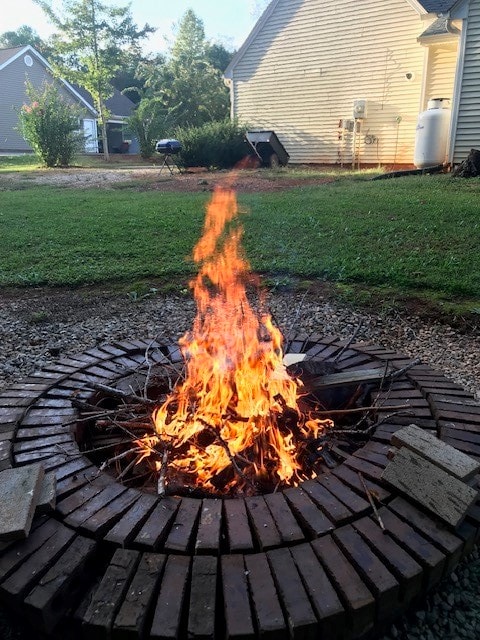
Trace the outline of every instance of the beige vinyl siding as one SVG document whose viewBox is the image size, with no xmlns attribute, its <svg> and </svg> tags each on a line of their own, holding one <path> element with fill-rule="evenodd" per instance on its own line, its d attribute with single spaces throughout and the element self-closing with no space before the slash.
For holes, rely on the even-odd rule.
<svg viewBox="0 0 480 640">
<path fill-rule="evenodd" d="M 450 100 L 452 105 L 454 87 L 454 83 L 457 60 L 458 41 L 454 41 L 447 43 L 429 46 L 428 63 L 428 67 L 425 90 L 425 100 L 422 108 L 426 109 L 428 100 L 432 98 L 446 98 Z"/>
<path fill-rule="evenodd" d="M 290 154 L 292 162 L 334 163 L 351 161 L 351 140 L 341 140 L 339 125 L 341 119 L 352 118 L 353 101 L 360 98 L 367 99 L 367 117 L 361 124 L 360 151 L 362 163 L 412 163 L 416 122 L 420 106 L 425 50 L 416 40 L 427 25 L 405 0 L 347 0 L 340 3 L 336 0 L 280 0 L 275 10 L 233 69 L 233 110 L 235 115 L 252 126 L 275 130 Z M 413 80 L 407 81 L 405 73 L 413 73 Z"/>
<path fill-rule="evenodd" d="M 471 0 L 466 28 L 466 40 L 461 89 L 459 99 L 454 150 L 453 162 L 458 163 L 466 158 L 471 148 L 480 148 L 480 0 Z"/>
</svg>

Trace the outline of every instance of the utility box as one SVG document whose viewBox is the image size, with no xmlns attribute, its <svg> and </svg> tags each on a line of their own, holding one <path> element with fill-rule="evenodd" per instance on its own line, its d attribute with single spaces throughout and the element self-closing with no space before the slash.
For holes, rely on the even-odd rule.
<svg viewBox="0 0 480 640">
<path fill-rule="evenodd" d="M 358 119 L 365 119 L 367 116 L 367 99 L 356 99 L 353 103 L 353 118 L 357 120 Z"/>
</svg>

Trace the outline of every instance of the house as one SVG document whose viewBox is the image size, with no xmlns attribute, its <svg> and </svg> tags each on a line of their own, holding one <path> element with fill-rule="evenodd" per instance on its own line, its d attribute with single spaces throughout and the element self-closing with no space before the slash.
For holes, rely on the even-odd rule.
<svg viewBox="0 0 480 640">
<path fill-rule="evenodd" d="M 99 153 L 97 113 L 91 95 L 84 89 L 61 79 L 54 78 L 51 67 L 46 59 L 30 45 L 5 49 L 0 49 L 0 85 L 2 89 L 0 96 L 0 152 L 27 152 L 32 150 L 18 130 L 18 113 L 21 107 L 27 100 L 25 82 L 29 81 L 36 87 L 40 87 L 45 81 L 56 82 L 61 96 L 67 101 L 80 107 L 81 111 L 81 120 L 80 127 L 85 135 L 85 153 Z M 125 120 L 132 112 L 134 104 L 117 90 L 105 103 L 111 114 L 107 127 L 108 146 L 111 152 L 128 150 L 132 152 L 136 151 L 134 145 L 125 144 L 127 133 Z"/>
<path fill-rule="evenodd" d="M 471 147 L 480 148 L 480 0 L 272 0 L 224 73 L 225 81 L 230 88 L 232 115 L 256 129 L 274 130 L 290 154 L 291 162 L 340 164 L 385 165 L 412 164 L 416 143 L 422 143 L 423 125 L 417 128 L 418 116 L 427 109 L 431 98 L 444 98 L 436 106 L 449 107 L 449 111 L 432 113 L 449 116 L 443 140 L 438 140 L 435 126 L 428 135 L 447 162 L 457 163 L 465 159 Z"/>
</svg>

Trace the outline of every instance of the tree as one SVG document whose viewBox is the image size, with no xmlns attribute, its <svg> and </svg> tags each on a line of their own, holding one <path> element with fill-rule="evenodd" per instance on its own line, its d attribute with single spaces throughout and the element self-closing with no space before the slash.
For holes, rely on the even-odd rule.
<svg viewBox="0 0 480 640">
<path fill-rule="evenodd" d="M 56 13 L 52 7 L 52 0 L 32 0 L 41 7 L 57 30 L 51 40 L 55 55 L 52 64 L 56 73 L 66 79 L 86 89 L 92 96 L 101 127 L 105 160 L 109 159 L 107 140 L 107 122 L 109 114 L 104 102 L 113 94 L 113 77 L 125 66 L 128 53 L 139 47 L 139 41 L 155 30 L 147 24 L 139 30 L 133 21 L 129 7 L 110 7 L 97 0 L 63 0 L 63 13 Z"/>
<path fill-rule="evenodd" d="M 157 90 L 168 108 L 179 108 L 177 119 L 178 125 L 193 125 L 198 126 L 206 122 L 225 119 L 229 112 L 229 95 L 216 62 L 213 63 L 219 51 L 207 42 L 202 21 L 189 8 L 179 23 L 177 35 L 166 62 L 157 75 Z"/>
<path fill-rule="evenodd" d="M 22 25 L 15 31 L 8 31 L 0 34 L 0 48 L 9 48 L 21 46 L 30 45 L 47 57 L 51 49 L 48 45 L 38 34 L 33 28 L 27 25 Z"/>
<path fill-rule="evenodd" d="M 135 110 L 128 120 L 128 126 L 135 134 L 139 143 L 141 155 L 145 159 L 149 158 L 154 154 L 156 141 L 161 138 L 166 136 L 175 123 L 175 109 L 167 109 L 160 98 L 150 97 L 143 97 L 140 101 Z"/>
<path fill-rule="evenodd" d="M 233 57 L 234 52 L 227 50 L 222 44 L 216 43 L 211 44 L 207 44 L 206 53 L 209 64 L 214 68 L 223 73 L 229 64 Z"/>
</svg>

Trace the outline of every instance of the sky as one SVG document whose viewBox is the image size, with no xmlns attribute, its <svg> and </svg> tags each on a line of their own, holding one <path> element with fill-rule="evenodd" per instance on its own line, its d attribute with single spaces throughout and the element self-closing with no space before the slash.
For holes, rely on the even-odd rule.
<svg viewBox="0 0 480 640">
<path fill-rule="evenodd" d="M 132 0 L 129 4 L 128 0 L 102 0 L 107 4 L 119 6 L 130 4 L 133 18 L 138 26 L 142 26 L 147 22 L 158 30 L 149 39 L 144 41 L 144 48 L 146 53 L 166 51 L 174 36 L 174 24 L 179 22 L 186 10 L 191 8 L 199 18 L 203 20 L 207 39 L 221 43 L 230 50 L 239 48 L 252 29 L 258 17 L 259 9 L 267 4 L 267 0 Z M 0 15 L 0 32 L 13 31 L 24 24 L 30 26 L 44 39 L 52 33 L 52 28 L 41 9 L 30 0 L 3 0 Z M 53 0 L 53 6 L 62 6 L 61 0 Z"/>
</svg>

